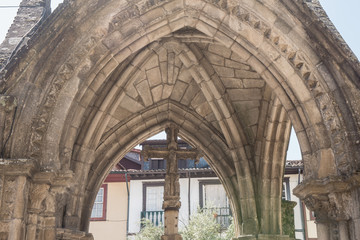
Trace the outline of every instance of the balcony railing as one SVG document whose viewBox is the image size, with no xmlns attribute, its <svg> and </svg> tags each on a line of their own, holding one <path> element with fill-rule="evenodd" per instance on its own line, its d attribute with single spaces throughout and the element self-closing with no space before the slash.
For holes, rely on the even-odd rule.
<svg viewBox="0 0 360 240">
<path fill-rule="evenodd" d="M 224 207 L 220 208 L 203 208 L 203 210 L 210 211 L 213 213 L 217 223 L 220 224 L 223 229 L 228 228 L 231 223 L 231 215 L 232 217 L 231 211 L 229 207 Z"/>
<path fill-rule="evenodd" d="M 223 229 L 227 228 L 231 223 L 231 216 L 232 216 L 230 208 L 226 207 L 222 207 L 224 208 L 203 208 L 203 210 L 210 211 L 213 213 L 217 223 L 220 224 Z M 141 214 L 141 219 L 146 219 L 150 220 L 153 224 L 155 226 L 164 225 L 164 211 L 142 211 Z"/>
<path fill-rule="evenodd" d="M 155 226 L 164 225 L 164 211 L 142 211 L 141 214 L 141 219 L 146 219 L 150 220 L 153 224 Z"/>
</svg>

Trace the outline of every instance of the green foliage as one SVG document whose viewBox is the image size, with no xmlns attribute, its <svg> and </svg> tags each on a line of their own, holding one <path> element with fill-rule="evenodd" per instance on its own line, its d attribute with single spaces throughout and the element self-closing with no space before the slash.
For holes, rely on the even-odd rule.
<svg viewBox="0 0 360 240">
<path fill-rule="evenodd" d="M 142 228 L 140 232 L 135 236 L 135 240 L 161 240 L 161 236 L 163 235 L 163 230 L 164 232 L 163 226 L 154 226 L 150 220 L 146 219 L 142 219 L 141 223 L 143 227 Z"/>
<path fill-rule="evenodd" d="M 231 217 L 231 223 L 224 233 L 222 235 L 222 239 L 225 240 L 229 240 L 234 238 L 235 236 L 235 227 L 233 219 Z"/>
<path fill-rule="evenodd" d="M 295 237 L 295 233 L 294 216 L 294 210 L 293 210 L 297 203 L 295 202 L 290 201 L 282 200 L 282 227 L 283 233 L 284 235 L 288 235 L 293 238 Z"/>
<path fill-rule="evenodd" d="M 233 223 L 231 229 L 227 229 L 224 233 L 221 233 L 221 227 L 216 221 L 216 214 L 210 209 L 203 209 L 198 211 L 196 214 L 192 215 L 189 224 L 185 228 L 182 233 L 183 240 L 227 240 L 231 239 L 234 235 L 234 228 Z"/>
<path fill-rule="evenodd" d="M 198 209 L 198 212 L 192 215 L 188 225 L 185 227 L 181 233 L 183 240 L 229 240 L 234 237 L 235 227 L 233 221 L 232 222 L 226 231 L 222 231 L 221 227 L 216 221 L 216 213 L 210 208 L 208 209 Z M 143 227 L 139 233 L 135 236 L 135 240 L 160 240 L 163 233 L 163 226 L 154 226 L 150 220 L 143 219 L 141 223 Z"/>
</svg>

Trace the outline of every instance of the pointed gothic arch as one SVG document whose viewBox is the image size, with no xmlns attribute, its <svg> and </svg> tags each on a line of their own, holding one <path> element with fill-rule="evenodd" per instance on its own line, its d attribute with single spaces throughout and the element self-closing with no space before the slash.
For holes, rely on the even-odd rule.
<svg viewBox="0 0 360 240">
<path fill-rule="evenodd" d="M 238 223 L 243 225 L 239 234 L 281 234 L 280 194 L 282 174 L 291 122 L 297 133 L 305 165 L 305 183 L 296 190 L 298 195 L 330 222 L 339 227 L 345 224 L 351 240 L 360 235 L 354 228 L 359 221 L 357 214 L 349 214 L 349 208 L 356 209 L 356 205 L 346 206 L 340 204 L 345 198 L 342 194 L 350 195 L 356 200 L 359 185 L 356 175 L 360 167 L 359 132 L 359 64 L 339 42 L 315 13 L 316 3 L 297 1 L 278 1 L 272 5 L 253 0 L 229 1 L 194 0 L 190 1 L 101 1 L 91 0 L 85 5 L 78 1 L 71 1 L 61 7 L 42 24 L 25 49 L 19 51 L 4 69 L 0 87 L 1 93 L 16 98 L 18 103 L 14 127 L 8 142 L 4 147 L 5 158 L 31 158 L 38 176 L 49 175 L 48 181 L 40 181 L 43 177 L 34 177 L 29 173 L 28 188 L 42 188 L 43 198 L 62 205 L 54 212 L 66 210 L 65 217 L 53 216 L 62 228 L 86 231 L 88 212 L 94 193 L 113 162 L 134 144 L 155 132 L 167 122 L 172 121 L 181 126 L 185 138 L 204 149 L 211 133 L 223 149 L 209 153 L 209 160 L 230 194 L 237 216 Z M 196 129 L 196 123 L 202 124 L 207 132 L 196 136 L 186 129 Z M 339 214 L 335 217 L 324 215 L 333 205 Z M 68 185 L 73 182 L 88 182 L 93 185 L 80 185 L 69 189 Z M 331 186 L 343 183 L 347 186 L 336 190 L 335 198 Z M 216 164 L 216 158 L 227 159 L 224 166 Z M 56 184 L 62 181 L 67 183 L 60 189 Z M 41 228 L 34 223 L 30 228 Z M 27 212 L 22 219 L 30 218 Z M 98 151 L 105 155 L 99 158 Z M 323 191 L 315 190 L 324 186 Z M 29 199 L 35 197 L 30 192 Z"/>
</svg>

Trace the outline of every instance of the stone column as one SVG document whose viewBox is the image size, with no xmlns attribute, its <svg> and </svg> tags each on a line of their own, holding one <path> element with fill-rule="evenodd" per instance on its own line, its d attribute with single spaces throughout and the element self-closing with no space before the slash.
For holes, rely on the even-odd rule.
<svg viewBox="0 0 360 240">
<path fill-rule="evenodd" d="M 180 234 L 178 234 L 178 218 L 179 210 L 181 205 L 180 198 L 180 188 L 179 179 L 177 158 L 176 154 L 177 146 L 177 140 L 172 138 L 177 138 L 177 129 L 171 128 L 166 129 L 167 134 L 169 155 L 166 160 L 166 171 L 164 193 L 164 200 L 162 208 L 165 210 L 164 217 L 165 225 L 164 234 L 161 239 L 164 240 L 181 240 L 182 238 Z"/>
<path fill-rule="evenodd" d="M 32 180 L 32 184 L 29 195 L 28 216 L 26 236 L 26 240 L 47 239 L 55 239 L 55 207 L 56 203 L 53 197 L 50 193 L 50 189 L 54 178 L 56 174 L 53 172 L 39 172 L 34 175 Z"/>
<path fill-rule="evenodd" d="M 352 205 L 351 208 L 352 218 L 348 225 L 349 235 L 350 235 L 350 239 L 360 239 L 360 193 L 360 187 L 358 188 L 354 188 L 351 192 Z"/>
<path fill-rule="evenodd" d="M 181 205 L 180 198 L 180 189 L 178 169 L 178 159 L 195 159 L 195 164 L 199 161 L 201 154 L 200 150 L 194 149 L 178 149 L 177 139 L 178 129 L 176 126 L 171 124 L 170 127 L 166 128 L 167 138 L 167 148 L 152 148 L 146 147 L 141 153 L 145 161 L 146 160 L 152 157 L 161 157 L 166 159 L 166 170 L 165 183 L 163 207 L 165 211 L 164 217 L 165 219 L 165 229 L 163 237 L 162 235 L 162 240 L 180 240 L 182 239 L 180 234 L 178 234 L 178 217 L 179 209 Z"/>
<path fill-rule="evenodd" d="M 349 235 L 348 222 L 346 221 L 340 221 L 339 224 L 339 235 L 341 240 L 350 240 Z"/>
<path fill-rule="evenodd" d="M 67 191 L 70 184 L 70 180 L 72 179 L 73 175 L 71 171 L 68 172 L 39 172 L 34 175 L 32 180 L 32 184 L 29 196 L 27 229 L 26 234 L 26 240 L 49 239 L 55 239 L 58 226 L 62 227 L 63 217 L 63 210 L 67 199 L 60 196 L 67 196 Z"/>
<path fill-rule="evenodd" d="M 327 221 L 326 220 L 317 218 L 316 222 L 317 226 L 317 234 L 318 240 L 330 240 L 330 223 Z"/>
<path fill-rule="evenodd" d="M 356 232 L 359 226 L 355 224 L 357 218 L 360 214 L 359 203 L 359 199 L 353 194 L 360 185 L 359 176 L 353 176 L 345 180 L 343 177 L 335 177 L 318 180 L 308 180 L 297 187 L 294 192 L 299 198 L 303 200 L 309 209 L 315 212 L 316 218 L 318 237 L 319 240 L 341 240 L 360 239 L 360 233 Z"/>
<path fill-rule="evenodd" d="M 21 240 L 25 239 L 26 228 L 25 221 L 27 214 L 28 196 L 31 183 L 28 179 L 32 176 L 36 166 L 32 160 L 24 159 L 0 159 L 0 189 L 1 187 L 0 196 L 1 200 L 0 213 L 0 235 L 1 239 Z"/>
<path fill-rule="evenodd" d="M 37 183 L 39 184 L 33 184 L 30 191 L 29 198 L 28 215 L 27 219 L 26 238 L 28 240 L 36 240 L 37 238 L 38 231 L 39 225 L 42 221 L 42 219 L 39 219 L 42 211 L 42 203 L 48 195 L 48 191 L 50 186 L 46 184 L 41 184 Z"/>
</svg>

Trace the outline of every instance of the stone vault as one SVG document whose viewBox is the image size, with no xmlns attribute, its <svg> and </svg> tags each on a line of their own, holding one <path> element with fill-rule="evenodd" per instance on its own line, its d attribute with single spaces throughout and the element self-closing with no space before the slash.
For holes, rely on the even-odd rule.
<svg viewBox="0 0 360 240">
<path fill-rule="evenodd" d="M 295 128 L 300 145 L 305 166 L 305 180 L 296 190 L 296 194 L 316 213 L 320 239 L 360 239 L 359 177 L 360 163 L 360 79 L 359 62 L 339 36 L 317 1 L 287 0 L 258 1 L 254 0 L 138 0 L 134 1 L 114 0 L 68 0 L 48 17 L 44 14 L 35 15 L 39 20 L 16 49 L 11 47 L 3 54 L 0 87 L 0 141 L 1 145 L 0 239 L 91 239 L 91 234 L 87 233 L 92 204 L 102 182 L 114 164 L 134 146 L 173 123 L 178 127 L 182 138 L 203 151 L 205 157 L 223 183 L 231 201 L 239 239 L 289 239 L 282 235 L 281 218 L 281 193 L 283 172 L 291 125 Z M 40 4 L 46 13 L 50 1 L 42 0 L 33 1 L 23 0 L 29 4 Z M 15 50 L 6 62 L 9 50 Z M 10 30 L 7 41 L 13 36 Z"/>
</svg>

